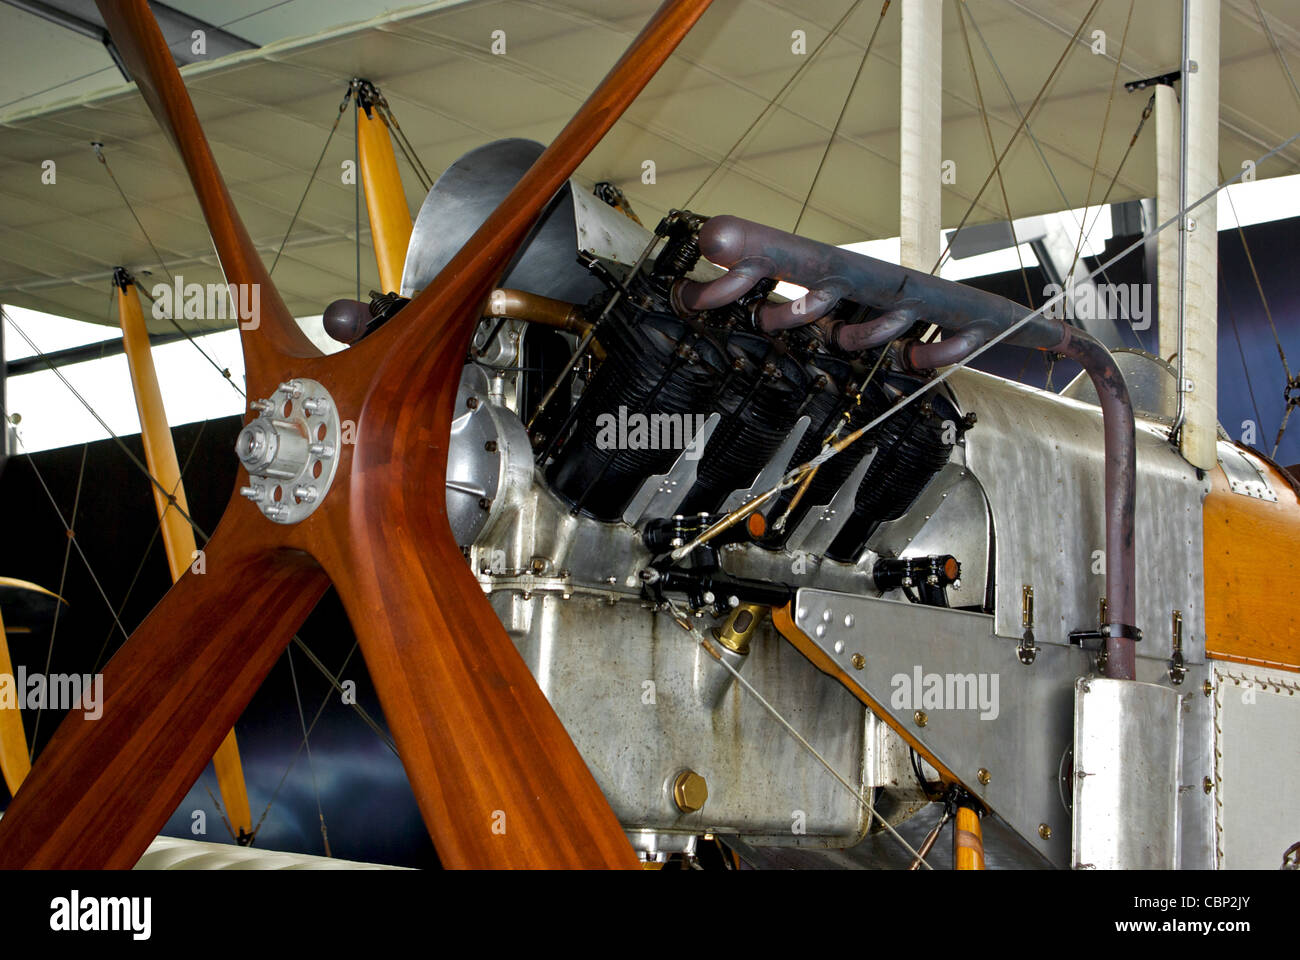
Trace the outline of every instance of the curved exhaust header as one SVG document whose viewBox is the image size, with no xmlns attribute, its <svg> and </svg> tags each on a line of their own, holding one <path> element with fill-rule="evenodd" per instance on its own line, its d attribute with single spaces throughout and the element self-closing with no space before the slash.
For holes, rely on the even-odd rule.
<svg viewBox="0 0 1300 960">
<path fill-rule="evenodd" d="M 768 333 L 804 324 L 828 313 L 843 298 L 888 313 L 862 324 L 840 324 L 835 333 L 836 342 L 848 350 L 883 345 L 920 320 L 932 323 L 952 335 L 935 343 L 910 342 L 903 350 L 904 362 L 921 370 L 963 361 L 990 339 L 1029 318 L 1006 342 L 1019 346 L 1058 353 L 1083 365 L 1099 395 L 1105 433 L 1106 589 L 1111 622 L 1103 627 L 1107 635 L 1107 675 L 1132 680 L 1135 667 L 1134 641 L 1141 638 L 1136 626 L 1134 532 L 1136 469 L 1134 416 L 1126 384 L 1109 351 L 1092 336 L 1077 328 L 990 293 L 725 214 L 709 219 L 699 231 L 700 251 L 709 261 L 733 271 L 711 282 L 682 281 L 675 292 L 676 302 L 689 309 L 701 309 L 743 285 L 745 291 L 766 277 L 806 286 L 808 295 L 791 303 L 760 307 L 756 320 Z"/>
</svg>

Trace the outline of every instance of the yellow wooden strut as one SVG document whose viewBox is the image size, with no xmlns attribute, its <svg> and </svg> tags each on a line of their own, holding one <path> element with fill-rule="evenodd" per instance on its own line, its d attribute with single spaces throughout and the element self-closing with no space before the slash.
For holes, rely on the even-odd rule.
<svg viewBox="0 0 1300 960">
<path fill-rule="evenodd" d="M 382 292 L 400 292 L 402 275 L 413 224 L 400 176 L 388 128 L 375 105 L 364 103 L 358 96 L 357 117 L 357 137 L 361 176 Z"/>
<path fill-rule="evenodd" d="M 160 522 L 160 529 L 173 582 L 181 578 L 199 557 L 195 539 L 173 439 L 164 408 L 138 292 L 131 278 L 122 271 L 114 276 L 120 324 L 142 429 L 142 440 L 149 472 L 159 483 L 151 484 Z M 230 828 L 238 835 L 249 835 L 252 829 L 251 813 L 235 732 L 231 730 L 213 757 L 213 764 Z M 164 489 L 170 492 L 178 509 L 174 509 Z"/>
<path fill-rule="evenodd" d="M 959 802 L 957 806 L 954 827 L 954 866 L 956 870 L 985 870 L 985 864 L 980 817 L 976 807 Z"/>
<path fill-rule="evenodd" d="M 4 780 L 11 796 L 15 795 L 30 770 L 30 755 L 21 713 L 23 692 L 17 687 L 7 640 L 8 630 L 0 614 L 0 684 L 7 684 L 13 695 L 13 700 L 0 694 L 0 775 Z M 52 598 L 56 604 L 64 602 L 56 594 L 34 583 L 13 578 L 0 576 L 0 593 L 7 597 L 20 593 L 36 593 Z"/>
<path fill-rule="evenodd" d="M 14 796 L 30 769 L 28 747 L 18 702 L 16 698 L 19 692 L 14 687 L 14 672 L 11 660 L 2 617 L 0 617 L 0 682 L 7 682 L 15 694 L 15 703 L 9 704 L 0 699 L 0 770 L 10 794 Z"/>
</svg>

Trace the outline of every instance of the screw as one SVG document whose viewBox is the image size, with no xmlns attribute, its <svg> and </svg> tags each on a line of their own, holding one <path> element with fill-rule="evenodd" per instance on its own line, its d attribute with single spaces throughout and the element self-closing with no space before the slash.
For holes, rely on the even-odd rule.
<svg viewBox="0 0 1300 960">
<path fill-rule="evenodd" d="M 331 458 L 334 454 L 334 449 L 332 445 L 324 442 L 314 442 L 310 444 L 308 449 L 310 454 L 322 458 Z"/>
<path fill-rule="evenodd" d="M 302 396 L 303 390 L 301 382 L 297 380 L 291 380 L 280 384 L 277 391 L 287 393 L 294 399 L 297 399 Z"/>
<path fill-rule="evenodd" d="M 539 557 L 533 559 L 531 564 L 533 573 L 536 574 L 540 574 L 545 571 L 547 564 L 547 559 Z"/>
<path fill-rule="evenodd" d="M 473 410 L 477 409 L 479 402 L 476 397 L 471 396 L 466 400 L 466 405 L 468 409 Z"/>
<path fill-rule="evenodd" d="M 1206 697 L 1211 697 L 1213 689 L 1211 681 L 1208 679 L 1203 682 L 1203 692 Z"/>
<path fill-rule="evenodd" d="M 914 712 L 913 719 L 916 725 L 920 727 L 925 727 L 928 723 L 928 715 L 923 710 L 918 710 Z"/>
<path fill-rule="evenodd" d="M 977 773 L 977 779 L 980 784 L 986 786 L 991 782 L 991 773 L 985 768 L 980 768 Z"/>
<path fill-rule="evenodd" d="M 1038 828 L 1039 835 L 1045 840 L 1051 839 L 1052 833 L 1050 826 L 1044 823 L 1041 823 Z"/>
<path fill-rule="evenodd" d="M 860 653 L 856 653 L 852 656 L 851 661 L 852 665 L 855 669 L 860 670 L 864 669 L 866 662 L 865 657 Z"/>
<path fill-rule="evenodd" d="M 325 413 L 328 409 L 328 399 L 317 397 L 305 399 L 303 406 L 306 412 L 311 415 L 320 415 Z"/>
<path fill-rule="evenodd" d="M 488 452 L 497 452 L 498 448 L 497 442 L 493 440 L 485 441 L 484 449 Z"/>
<path fill-rule="evenodd" d="M 240 490 L 241 495 L 254 502 L 258 502 L 262 499 L 264 492 L 264 488 L 256 485 L 250 486 L 243 486 Z"/>
<path fill-rule="evenodd" d="M 489 510 L 492 504 L 491 498 L 482 497 L 477 501 L 480 508 L 484 510 Z"/>
<path fill-rule="evenodd" d="M 312 503 L 317 499 L 318 493 L 316 486 L 312 485 L 297 485 L 293 491 L 293 495 L 304 503 Z"/>
<path fill-rule="evenodd" d="M 1213 780 L 1207 775 L 1203 780 L 1203 790 L 1206 795 L 1211 794 L 1213 790 Z"/>
<path fill-rule="evenodd" d="M 249 405 L 250 409 L 260 412 L 270 412 L 274 405 L 268 399 L 259 399 L 251 401 Z"/>
</svg>

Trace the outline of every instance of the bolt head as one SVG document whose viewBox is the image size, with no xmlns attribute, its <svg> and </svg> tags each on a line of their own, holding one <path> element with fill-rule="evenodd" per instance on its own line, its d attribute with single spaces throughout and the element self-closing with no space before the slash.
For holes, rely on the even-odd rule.
<svg viewBox="0 0 1300 960">
<path fill-rule="evenodd" d="M 865 668 L 866 660 L 864 656 L 860 653 L 855 653 L 851 658 L 852 666 L 857 670 L 861 670 Z"/>
<path fill-rule="evenodd" d="M 674 780 L 672 789 L 674 802 L 683 813 L 692 813 L 700 810 L 706 803 L 708 796 L 707 782 L 704 778 L 690 769 L 682 771 Z"/>
</svg>

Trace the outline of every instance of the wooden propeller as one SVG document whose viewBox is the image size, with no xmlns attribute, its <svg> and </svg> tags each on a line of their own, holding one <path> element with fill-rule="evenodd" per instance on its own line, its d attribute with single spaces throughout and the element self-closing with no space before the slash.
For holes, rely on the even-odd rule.
<svg viewBox="0 0 1300 960">
<path fill-rule="evenodd" d="M 453 404 L 471 332 L 491 289 L 547 203 L 632 101 L 708 6 L 711 0 L 668 0 L 511 194 L 424 292 L 375 334 L 345 352 L 324 358 L 302 334 L 277 292 L 232 203 L 173 59 L 144 0 L 97 0 L 106 24 L 142 94 L 181 152 L 229 283 L 260 285 L 260 324 L 241 331 L 250 397 L 270 396 L 280 382 L 296 377 L 315 378 L 331 392 L 341 418 L 356 423 L 356 443 L 341 447 L 334 484 L 317 510 L 298 525 L 273 524 L 236 492 L 206 547 L 206 574 L 187 573 L 164 597 L 104 670 L 104 714 L 92 722 L 74 710 L 58 729 L 0 823 L 0 868 L 131 867 L 201 772 L 290 639 L 332 580 L 349 614 L 419 805 L 443 864 L 450 867 L 634 867 L 637 862 L 620 826 L 572 742 L 496 617 L 453 538 L 446 517 L 444 482 Z"/>
</svg>

